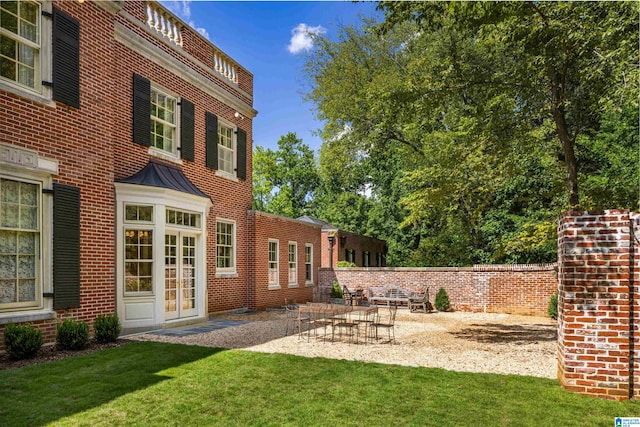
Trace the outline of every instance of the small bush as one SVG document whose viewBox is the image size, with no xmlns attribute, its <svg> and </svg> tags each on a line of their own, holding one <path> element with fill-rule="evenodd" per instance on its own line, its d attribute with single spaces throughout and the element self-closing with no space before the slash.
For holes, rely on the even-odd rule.
<svg viewBox="0 0 640 427">
<path fill-rule="evenodd" d="M 31 325 L 16 325 L 11 323 L 6 326 L 4 333 L 4 342 L 7 353 L 14 359 L 26 359 L 35 357 L 44 343 L 42 332 Z"/>
<path fill-rule="evenodd" d="M 343 298 L 343 293 L 341 288 L 338 282 L 337 281 L 333 281 L 330 298 L 335 298 L 340 299 L 338 298 Z"/>
<path fill-rule="evenodd" d="M 343 259 L 342 261 L 338 261 L 336 265 L 338 269 L 339 268 L 353 268 L 358 266 L 354 263 L 349 261 L 344 261 Z"/>
<path fill-rule="evenodd" d="M 56 341 L 59 348 L 67 350 L 79 350 L 83 348 L 87 345 L 89 338 L 89 328 L 87 323 L 83 321 L 72 319 L 67 319 L 57 326 L 57 330 Z"/>
<path fill-rule="evenodd" d="M 434 304 L 437 310 L 442 312 L 444 311 L 448 311 L 450 308 L 450 303 L 448 295 L 446 291 L 442 286 L 438 291 L 436 295 Z"/>
<path fill-rule="evenodd" d="M 95 337 L 98 342 L 103 343 L 115 342 L 120 334 L 121 328 L 119 320 L 116 314 L 110 314 L 104 315 L 104 314 L 97 317 L 94 322 Z"/>
<path fill-rule="evenodd" d="M 558 294 L 557 292 L 552 295 L 551 295 L 548 306 L 548 310 L 547 310 L 549 317 L 550 317 L 557 320 L 558 316 Z"/>
</svg>

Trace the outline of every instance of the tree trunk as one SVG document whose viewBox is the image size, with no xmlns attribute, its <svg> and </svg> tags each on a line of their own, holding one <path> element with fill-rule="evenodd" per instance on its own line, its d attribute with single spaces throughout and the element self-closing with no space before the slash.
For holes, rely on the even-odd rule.
<svg viewBox="0 0 640 427">
<path fill-rule="evenodd" d="M 574 150 L 574 139 L 569 134 L 566 122 L 562 96 L 563 89 L 559 78 L 557 77 L 552 79 L 552 113 L 556 128 L 556 133 L 562 144 L 563 151 L 567 170 L 567 190 L 570 209 L 576 209 L 579 204 L 578 182 L 577 171 L 577 162 Z"/>
</svg>

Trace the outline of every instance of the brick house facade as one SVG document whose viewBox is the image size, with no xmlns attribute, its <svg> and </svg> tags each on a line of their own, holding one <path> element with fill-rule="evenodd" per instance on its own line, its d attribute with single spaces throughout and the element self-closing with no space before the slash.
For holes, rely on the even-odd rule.
<svg viewBox="0 0 640 427">
<path fill-rule="evenodd" d="M 253 108 L 253 75 L 156 2 L 87 1 L 2 2 L 3 36 L 7 33 L 12 48 L 0 71 L 0 287 L 0 334 L 7 323 L 31 322 L 44 332 L 46 341 L 51 342 L 59 319 L 71 316 L 91 323 L 98 314 L 117 312 L 126 330 L 147 329 L 203 319 L 211 312 L 248 306 L 249 295 L 248 211 L 251 206 L 251 152 Z"/>
<path fill-rule="evenodd" d="M 270 307 L 277 307 L 283 305 L 286 299 L 302 303 L 313 300 L 314 290 L 318 282 L 318 270 L 321 260 L 320 228 L 302 221 L 252 210 L 249 214 L 250 234 L 254 239 L 249 243 L 252 275 L 249 282 L 253 284 L 250 288 L 251 296 L 250 306 L 260 310 Z"/>
</svg>

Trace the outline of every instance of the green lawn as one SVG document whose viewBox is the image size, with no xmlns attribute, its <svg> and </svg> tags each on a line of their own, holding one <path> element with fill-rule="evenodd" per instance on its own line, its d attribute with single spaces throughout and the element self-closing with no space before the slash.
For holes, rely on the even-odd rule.
<svg viewBox="0 0 640 427">
<path fill-rule="evenodd" d="M 87 355 L 13 370 L 0 371 L 0 426 L 75 425 L 199 426 L 208 425 L 229 425 L 283 426 L 317 425 L 336 426 L 357 425 L 368 426 L 423 425 L 444 426 L 613 426 L 615 416 L 640 416 L 640 403 L 606 401 L 565 392 L 556 381 L 529 377 L 448 372 L 440 369 L 417 368 L 277 354 L 263 354 L 237 350 L 229 351 L 192 346 L 139 342 Z"/>
</svg>

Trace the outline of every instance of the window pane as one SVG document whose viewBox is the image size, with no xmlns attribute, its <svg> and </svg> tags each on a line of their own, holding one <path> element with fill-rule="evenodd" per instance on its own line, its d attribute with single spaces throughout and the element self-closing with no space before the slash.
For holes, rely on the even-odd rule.
<svg viewBox="0 0 640 427">
<path fill-rule="evenodd" d="M 20 17 L 24 20 L 31 24 L 35 25 L 37 24 L 38 10 L 38 5 L 32 2 L 21 1 L 20 6 Z"/>
<path fill-rule="evenodd" d="M 16 59 L 16 42 L 12 39 L 5 36 L 0 35 L 0 54 L 7 57 L 11 59 Z"/>
<path fill-rule="evenodd" d="M 23 20 L 20 20 L 20 36 L 21 36 L 30 41 L 36 43 L 37 41 L 37 26 Z"/>
<path fill-rule="evenodd" d="M 3 203 L 0 207 L 0 226 L 13 228 L 17 228 L 19 225 L 19 205 L 7 203 Z"/>
<path fill-rule="evenodd" d="M 17 2 L 14 0 L 6 0 L 4 1 L 0 1 L 0 9 L 3 9 L 12 13 L 16 15 L 18 14 Z"/>
<path fill-rule="evenodd" d="M 12 231 L 0 230 L 0 254 L 12 254 L 16 253 L 17 232 Z"/>
<path fill-rule="evenodd" d="M 36 300 L 35 294 L 36 288 L 36 284 L 34 279 L 30 279 L 26 280 L 18 280 L 18 298 L 19 302 L 31 302 Z"/>
<path fill-rule="evenodd" d="M 2 179 L 0 182 L 1 186 L 0 188 L 0 192 L 2 196 L 0 200 L 2 202 L 20 203 L 20 183 L 12 180 Z"/>
<path fill-rule="evenodd" d="M 16 280 L 4 280 L 0 279 L 0 303 L 11 303 L 16 302 Z"/>
<path fill-rule="evenodd" d="M 15 34 L 18 34 L 18 20 L 17 16 L 4 10 L 0 10 L 0 23 L 1 27 Z M 10 4 L 14 2 L 3 2 L 2 9 L 10 9 L 6 4 Z M 16 10 L 14 13 L 18 12 Z"/>
<path fill-rule="evenodd" d="M 17 278 L 16 257 L 15 255 L 0 255 L 0 279 L 13 279 Z"/>
<path fill-rule="evenodd" d="M 18 259 L 18 278 L 35 278 L 35 256 L 20 256 Z"/>
<path fill-rule="evenodd" d="M 137 218 L 141 221 L 152 221 L 153 207 L 149 206 L 140 206 L 142 207 L 138 207 L 138 212 L 139 218 Z"/>
</svg>

